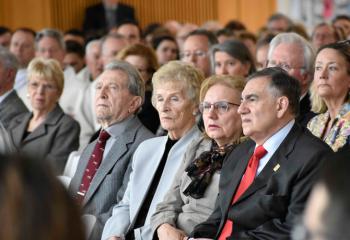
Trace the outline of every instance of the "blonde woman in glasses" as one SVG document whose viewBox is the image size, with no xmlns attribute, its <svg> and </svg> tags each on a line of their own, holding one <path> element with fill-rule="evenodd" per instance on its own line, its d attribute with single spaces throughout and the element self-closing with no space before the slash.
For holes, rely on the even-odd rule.
<svg viewBox="0 0 350 240">
<path fill-rule="evenodd" d="M 165 196 L 163 201 L 157 205 L 156 211 L 151 219 L 151 225 L 160 240 L 178 240 L 188 236 L 195 226 L 207 219 L 214 209 L 216 197 L 218 193 L 220 173 L 223 160 L 227 152 L 231 151 L 238 143 L 242 141 L 242 134 L 241 119 L 237 111 L 240 101 L 240 97 L 246 81 L 241 77 L 223 76 L 212 76 L 204 81 L 201 87 L 200 96 L 201 103 L 200 108 L 203 117 L 205 129 L 204 135 L 193 141 L 187 150 L 180 168 L 175 176 L 172 186 Z"/>
<path fill-rule="evenodd" d="M 80 128 L 78 123 L 69 116 L 65 114 L 58 104 L 59 99 L 62 93 L 64 81 L 63 73 L 59 64 L 56 60 L 37 58 L 30 62 L 28 69 L 28 94 L 33 112 L 20 115 L 12 120 L 10 124 L 10 134 L 17 149 L 30 156 L 40 159 L 47 159 L 57 175 L 62 174 L 69 153 L 77 149 L 79 145 L 79 136 Z"/>
</svg>

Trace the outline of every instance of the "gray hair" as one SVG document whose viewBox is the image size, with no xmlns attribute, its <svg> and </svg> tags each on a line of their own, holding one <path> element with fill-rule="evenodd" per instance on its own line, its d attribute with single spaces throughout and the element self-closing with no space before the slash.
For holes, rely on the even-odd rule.
<svg viewBox="0 0 350 240">
<path fill-rule="evenodd" d="M 142 99 L 142 103 L 144 102 L 145 94 L 145 86 L 144 81 L 143 81 L 141 76 L 136 68 L 127 62 L 118 60 L 113 60 L 104 68 L 105 72 L 107 70 L 118 70 L 122 71 L 127 74 L 128 78 L 128 89 L 131 94 L 135 96 L 140 96 Z"/>
<path fill-rule="evenodd" d="M 254 58 L 252 56 L 249 50 L 241 41 L 237 40 L 229 40 L 219 44 L 214 44 L 210 50 L 210 57 L 212 68 L 212 72 L 215 72 L 215 53 L 218 52 L 224 52 L 231 56 L 232 57 L 243 63 L 243 64 L 248 63 L 250 64 L 250 68 L 248 74 L 249 75 L 255 72 L 256 71 Z"/>
<path fill-rule="evenodd" d="M 66 45 L 65 44 L 63 35 L 61 31 L 54 29 L 46 28 L 37 33 L 35 40 L 36 45 L 36 49 L 38 49 L 38 44 L 41 39 L 45 37 L 49 37 L 54 39 L 59 43 L 60 47 L 64 50 L 66 49 Z"/>
<path fill-rule="evenodd" d="M 102 41 L 98 39 L 94 40 L 93 40 L 89 42 L 88 43 L 85 48 L 85 53 L 88 54 L 91 50 L 93 46 L 93 45 L 98 44 L 101 46 Z"/>
<path fill-rule="evenodd" d="M 305 71 L 312 76 L 313 74 L 313 66 L 315 57 L 315 53 L 310 43 L 307 41 L 301 36 L 293 32 L 289 32 L 287 33 L 280 33 L 274 37 L 270 43 L 270 45 L 268 55 L 268 60 L 270 60 L 274 51 L 277 46 L 283 43 L 294 44 L 298 45 L 303 51 L 304 63 Z"/>
<path fill-rule="evenodd" d="M 19 64 L 17 59 L 14 54 L 12 54 L 9 50 L 5 48 L 0 46 L 0 61 L 4 66 L 7 69 L 11 69 L 17 71 Z"/>
<path fill-rule="evenodd" d="M 165 83 L 169 82 L 174 83 L 178 83 L 183 84 L 184 88 L 187 92 L 187 96 L 195 105 L 199 104 L 199 93 L 201 84 L 204 80 L 204 76 L 200 70 L 189 64 L 181 61 L 171 61 L 159 68 L 154 74 L 152 78 L 152 82 L 154 90 L 161 86 Z M 153 91 L 152 98 L 152 103 L 155 107 L 155 91 Z"/>
</svg>

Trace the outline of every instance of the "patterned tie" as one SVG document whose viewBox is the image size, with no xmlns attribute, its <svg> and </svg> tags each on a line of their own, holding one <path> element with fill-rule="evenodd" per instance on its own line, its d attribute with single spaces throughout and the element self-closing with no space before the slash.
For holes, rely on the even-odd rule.
<svg viewBox="0 0 350 240">
<path fill-rule="evenodd" d="M 93 151 L 86 168 L 80 185 L 79 190 L 77 193 L 77 199 L 80 204 L 82 203 L 85 195 L 88 190 L 94 176 L 100 165 L 102 161 L 104 149 L 106 144 L 106 142 L 110 137 L 109 133 L 104 130 L 101 130 L 98 140 Z"/>
<path fill-rule="evenodd" d="M 255 150 L 253 154 L 248 163 L 248 165 L 246 169 L 242 179 L 234 196 L 231 204 L 235 203 L 253 182 L 256 175 L 257 169 L 258 168 L 260 159 L 265 156 L 267 152 L 264 147 L 260 144 Z M 227 219 L 225 223 L 224 227 L 220 235 L 219 240 L 224 240 L 229 236 L 231 235 L 232 231 L 233 223 L 231 220 Z"/>
</svg>

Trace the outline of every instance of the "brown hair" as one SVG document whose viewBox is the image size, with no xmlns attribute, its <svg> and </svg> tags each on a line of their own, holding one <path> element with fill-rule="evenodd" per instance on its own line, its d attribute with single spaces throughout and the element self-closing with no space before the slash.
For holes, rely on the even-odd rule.
<svg viewBox="0 0 350 240">
<path fill-rule="evenodd" d="M 0 167 L 0 218 L 4 220 L 0 229 L 0 239 L 13 240 L 19 240 L 23 239 L 32 240 L 56 240 L 67 239 L 84 240 L 84 234 L 79 212 L 77 207 L 66 191 L 63 186 L 41 159 L 31 159 L 21 156 L 1 156 Z"/>
<path fill-rule="evenodd" d="M 148 72 L 152 75 L 159 67 L 157 58 L 153 49 L 149 47 L 139 43 L 135 44 L 133 44 L 124 48 L 118 53 L 116 58 L 120 60 L 125 60 L 125 58 L 131 55 L 134 55 L 142 57 L 147 61 L 148 65 Z"/>
</svg>

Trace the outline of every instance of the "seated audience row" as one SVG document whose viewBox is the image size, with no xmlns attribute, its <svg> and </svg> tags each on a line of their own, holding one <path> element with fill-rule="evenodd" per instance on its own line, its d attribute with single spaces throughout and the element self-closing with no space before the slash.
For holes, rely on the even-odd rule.
<svg viewBox="0 0 350 240">
<path fill-rule="evenodd" d="M 326 41 L 321 42 L 316 57 L 309 41 L 295 33 L 277 33 L 281 31 L 297 31 L 297 26 L 283 15 L 277 14 L 270 18 L 267 25 L 271 32 L 259 41 L 264 47 L 260 63 L 263 69 L 257 72 L 255 56 L 259 50 L 249 50 L 250 44 L 254 49 L 256 39 L 242 30 L 239 23 L 231 22 L 233 39 L 219 43 L 211 31 L 199 29 L 185 33 L 183 45 L 178 46 L 169 30 L 154 31 L 148 47 L 141 43 L 141 30 L 134 21 L 125 21 L 116 28 L 111 25 L 108 34 L 101 39 L 88 42 L 86 48 L 86 68 L 77 74 L 71 66 L 76 61 L 69 53 L 71 47 L 81 53 L 83 43 L 64 41 L 61 32 L 50 28 L 42 30 L 35 36 L 35 59 L 33 54 L 34 34 L 25 28 L 17 30 L 12 37 L 10 47 L 15 56 L 0 47 L 0 67 L 6 74 L 1 75 L 0 110 L 0 150 L 4 152 L 18 151 L 47 161 L 56 174 L 61 174 L 70 152 L 78 149 L 80 140 L 80 155 L 76 171 L 68 190 L 81 208 L 83 214 L 97 218 L 89 239 L 172 239 L 202 238 L 229 239 L 289 239 L 296 219 L 301 214 L 320 168 L 333 151 L 341 151 L 350 145 L 349 96 L 349 41 L 335 43 L 340 37 L 326 45 Z M 19 94 L 32 112 L 27 110 L 13 89 L 16 75 Z M 212 23 L 207 23 L 207 29 L 222 27 Z M 154 133 L 163 134 L 167 136 L 154 138 Z M 18 50 L 26 43 L 26 52 Z M 178 35 L 184 29 L 176 29 Z M 18 63 L 22 71 L 17 71 Z M 179 57 L 181 61 L 172 61 Z"/>
</svg>

